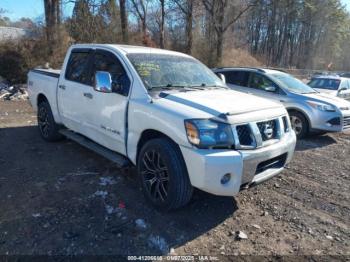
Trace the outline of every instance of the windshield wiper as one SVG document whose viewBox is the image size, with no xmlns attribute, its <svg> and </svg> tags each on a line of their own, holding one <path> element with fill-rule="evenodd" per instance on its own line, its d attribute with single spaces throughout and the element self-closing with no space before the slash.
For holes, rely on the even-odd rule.
<svg viewBox="0 0 350 262">
<path fill-rule="evenodd" d="M 197 88 L 203 90 L 213 88 L 223 88 L 227 89 L 227 87 L 218 85 L 208 85 L 204 83 L 200 84 L 202 85 L 192 85 L 187 87 L 192 88 Z"/>
<path fill-rule="evenodd" d="M 149 90 L 156 89 L 160 89 L 171 90 L 173 88 L 184 88 L 184 86 L 182 85 L 177 85 L 167 84 L 167 85 L 151 86 L 147 89 Z"/>
</svg>

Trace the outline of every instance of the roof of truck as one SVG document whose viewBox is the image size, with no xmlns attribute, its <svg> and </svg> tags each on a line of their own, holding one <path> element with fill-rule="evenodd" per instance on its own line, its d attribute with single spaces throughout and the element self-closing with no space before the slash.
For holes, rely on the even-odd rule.
<svg viewBox="0 0 350 262">
<path fill-rule="evenodd" d="M 73 45 L 73 47 L 80 48 L 95 48 L 100 47 L 112 49 L 116 49 L 121 52 L 125 54 L 140 53 L 147 53 L 164 54 L 182 56 L 190 57 L 186 54 L 174 51 L 172 51 L 164 49 L 154 48 L 142 46 L 127 45 L 107 44 L 75 44 L 77 45 Z"/>
</svg>

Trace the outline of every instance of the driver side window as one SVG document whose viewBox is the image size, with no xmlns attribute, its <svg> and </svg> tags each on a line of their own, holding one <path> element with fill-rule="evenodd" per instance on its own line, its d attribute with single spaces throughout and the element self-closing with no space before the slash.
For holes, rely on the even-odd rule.
<svg viewBox="0 0 350 262">
<path fill-rule="evenodd" d="M 250 74 L 249 83 L 249 87 L 252 88 L 264 91 L 271 92 L 277 92 L 278 90 L 278 89 L 277 85 L 265 76 L 257 73 L 252 73 Z"/>
<path fill-rule="evenodd" d="M 112 82 L 112 87 L 116 93 L 118 93 L 122 95 L 127 96 L 129 91 L 130 85 L 130 81 L 122 65 L 114 54 L 104 51 L 98 50 L 94 55 L 92 74 L 92 83 L 96 82 L 95 81 L 95 73 L 98 71 L 104 71 L 110 73 Z M 119 85 L 122 88 L 114 88 Z"/>
</svg>

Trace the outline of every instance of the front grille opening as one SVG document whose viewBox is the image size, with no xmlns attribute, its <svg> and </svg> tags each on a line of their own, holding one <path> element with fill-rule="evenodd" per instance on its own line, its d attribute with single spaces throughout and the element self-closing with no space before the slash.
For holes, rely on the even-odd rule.
<svg viewBox="0 0 350 262">
<path fill-rule="evenodd" d="M 278 130 L 277 129 L 277 125 L 276 120 L 269 120 L 271 121 L 258 122 L 257 125 L 259 129 L 263 141 L 266 141 L 272 139 L 276 139 Z"/>
<path fill-rule="evenodd" d="M 240 144 L 241 145 L 245 146 L 249 146 L 253 145 L 253 140 L 254 142 L 252 135 L 251 130 L 249 126 L 250 125 L 241 125 L 236 127 L 237 132 Z"/>
<path fill-rule="evenodd" d="M 265 161 L 259 163 L 256 169 L 255 175 L 259 174 L 267 170 L 267 169 L 276 168 L 282 168 L 285 164 L 287 156 L 287 153 L 281 155 Z"/>
<path fill-rule="evenodd" d="M 331 119 L 328 121 L 329 124 L 334 125 L 340 125 L 341 122 L 340 117 L 336 117 Z"/>
</svg>

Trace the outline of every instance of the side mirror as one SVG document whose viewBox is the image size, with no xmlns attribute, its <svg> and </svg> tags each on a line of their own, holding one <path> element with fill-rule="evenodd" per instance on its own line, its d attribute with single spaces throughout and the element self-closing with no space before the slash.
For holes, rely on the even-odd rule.
<svg viewBox="0 0 350 262">
<path fill-rule="evenodd" d="M 271 92 L 275 92 L 276 91 L 276 87 L 272 86 L 268 86 L 264 88 L 265 90 L 266 91 Z"/>
<path fill-rule="evenodd" d="M 348 89 L 345 87 L 340 87 L 342 88 L 338 89 L 338 93 L 342 93 L 340 92 L 345 91 Z"/>
<path fill-rule="evenodd" d="M 226 84 L 226 79 L 224 75 L 225 74 L 219 73 L 217 74 L 222 81 Z"/>
<path fill-rule="evenodd" d="M 108 93 L 112 93 L 112 81 L 111 76 L 109 72 L 101 71 L 96 71 L 95 76 L 95 82 L 94 89 L 99 92 Z"/>
</svg>

